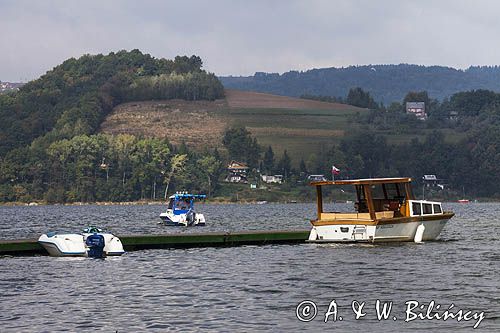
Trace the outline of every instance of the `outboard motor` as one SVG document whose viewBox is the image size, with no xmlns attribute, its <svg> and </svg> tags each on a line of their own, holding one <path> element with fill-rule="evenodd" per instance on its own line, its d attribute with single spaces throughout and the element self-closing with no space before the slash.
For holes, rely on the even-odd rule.
<svg viewBox="0 0 500 333">
<path fill-rule="evenodd" d="M 195 222 L 196 220 L 196 216 L 195 212 L 191 209 L 187 212 L 186 216 L 187 224 L 188 226 L 192 226 Z"/>
<path fill-rule="evenodd" d="M 86 244 L 89 249 L 88 252 L 88 257 L 97 258 L 103 258 L 104 256 L 104 252 L 103 250 L 105 245 L 105 241 L 104 236 L 95 233 L 93 234 L 88 236 L 86 240 Z"/>
</svg>

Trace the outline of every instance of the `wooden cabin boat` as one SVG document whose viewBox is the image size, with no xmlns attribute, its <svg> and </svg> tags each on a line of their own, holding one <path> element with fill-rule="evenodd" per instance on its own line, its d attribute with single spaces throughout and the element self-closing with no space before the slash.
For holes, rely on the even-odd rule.
<svg viewBox="0 0 500 333">
<path fill-rule="evenodd" d="M 444 212 L 440 202 L 414 199 L 411 188 L 411 178 L 376 178 L 372 179 L 344 180 L 312 182 L 311 185 L 316 187 L 317 195 L 317 218 L 311 221 L 313 226 L 309 238 L 309 242 L 377 242 L 400 241 L 413 241 L 418 242 L 436 239 L 449 219 L 454 216 L 454 212 Z M 328 212 L 323 210 L 323 186 L 342 186 L 350 185 L 355 187 L 357 200 L 354 204 L 355 212 Z"/>
</svg>

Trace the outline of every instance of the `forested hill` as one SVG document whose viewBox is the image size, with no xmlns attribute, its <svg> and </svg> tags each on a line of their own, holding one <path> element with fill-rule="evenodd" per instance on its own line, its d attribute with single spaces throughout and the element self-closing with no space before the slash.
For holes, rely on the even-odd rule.
<svg viewBox="0 0 500 333">
<path fill-rule="evenodd" d="M 395 101 L 401 101 L 409 91 L 427 91 L 430 97 L 441 100 L 457 92 L 478 89 L 486 89 L 500 92 L 500 67 L 471 67 L 465 70 L 458 70 L 450 67 L 434 66 L 429 67 L 416 65 L 401 64 L 399 65 L 378 65 L 352 66 L 344 68 L 330 68 L 314 69 L 302 72 L 290 71 L 283 74 L 257 72 L 254 76 L 242 77 L 219 77 L 226 88 L 256 91 L 288 96 L 315 95 L 342 97 L 346 96 L 350 88 L 360 87 L 371 94 L 377 102 L 382 102 L 387 105 Z"/>
<path fill-rule="evenodd" d="M 18 92 L 0 95 L 0 157 L 11 150 L 29 145 L 36 139 L 36 145 L 46 149 L 50 143 L 63 139 L 69 139 L 78 135 L 87 135 L 95 133 L 103 119 L 115 105 L 129 101 L 178 98 L 189 100 L 213 100 L 223 96 L 223 88 L 216 76 L 201 69 L 203 60 L 196 56 L 178 56 L 173 60 L 155 58 L 138 50 L 122 51 L 105 55 L 85 55 L 77 59 L 72 58 L 65 61 L 39 78 L 22 86 Z"/>
<path fill-rule="evenodd" d="M 38 79 L 26 84 L 18 91 L 0 95 L 0 202 L 42 200 L 49 202 L 109 200 L 128 200 L 149 197 L 155 199 L 168 185 L 158 176 L 176 168 L 170 161 L 186 162 L 187 154 L 174 155 L 173 148 L 166 139 L 140 138 L 129 135 L 110 136 L 97 133 L 102 122 L 115 105 L 130 101 L 179 99 L 190 100 L 214 100 L 224 97 L 223 86 L 215 75 L 202 70 L 202 60 L 197 56 L 178 56 L 172 60 L 155 58 L 138 50 L 133 50 L 101 55 L 85 55 L 77 59 L 68 59 Z M 189 168 L 197 165 L 198 158 L 191 158 Z M 199 178 L 204 180 L 208 178 L 203 174 Z M 209 163 L 200 157 L 202 163 Z"/>
</svg>

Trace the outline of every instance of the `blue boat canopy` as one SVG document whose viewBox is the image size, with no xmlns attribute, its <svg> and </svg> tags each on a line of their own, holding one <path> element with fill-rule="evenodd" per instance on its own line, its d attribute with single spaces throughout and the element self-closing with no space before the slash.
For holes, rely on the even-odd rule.
<svg viewBox="0 0 500 333">
<path fill-rule="evenodd" d="M 196 195 L 185 193 L 175 193 L 177 194 L 173 195 L 175 199 L 184 199 L 188 198 L 195 199 L 202 199 L 206 198 L 206 195 L 202 194 L 196 194 Z"/>
<path fill-rule="evenodd" d="M 203 199 L 207 196 L 203 194 L 195 194 L 197 195 L 186 193 L 176 193 L 170 197 L 168 208 L 173 210 L 174 215 L 186 214 L 193 209 L 194 201 L 196 199 Z"/>
</svg>

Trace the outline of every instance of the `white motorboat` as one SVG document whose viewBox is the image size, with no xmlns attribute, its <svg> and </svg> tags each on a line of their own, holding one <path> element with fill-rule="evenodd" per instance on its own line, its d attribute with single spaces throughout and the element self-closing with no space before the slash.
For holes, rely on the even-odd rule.
<svg viewBox="0 0 500 333">
<path fill-rule="evenodd" d="M 206 195 L 195 195 L 184 192 L 182 193 L 177 193 L 169 197 L 169 203 L 166 212 L 161 213 L 160 217 L 166 225 L 175 226 L 205 226 L 205 218 L 203 214 L 195 212 L 194 207 L 194 203 L 195 199 L 202 199 L 206 198 Z"/>
<path fill-rule="evenodd" d="M 85 228 L 81 234 L 71 233 L 67 233 L 49 232 L 40 236 L 38 242 L 46 249 L 50 256 L 62 257 L 63 256 L 101 257 L 106 256 L 119 256 L 125 253 L 121 240 L 117 237 L 110 233 L 102 232 L 101 229 L 92 226 Z"/>
<path fill-rule="evenodd" d="M 410 186 L 411 178 L 375 178 L 371 179 L 324 181 L 311 183 L 317 189 L 317 219 L 311 220 L 312 228 L 309 238 L 309 242 L 371 242 L 410 241 L 419 242 L 436 239 L 447 222 L 454 216 L 454 212 L 444 212 L 440 202 L 414 199 Z M 357 199 L 355 206 L 355 212 L 340 212 L 332 211 L 328 212 L 323 210 L 322 187 L 331 185 L 351 185 L 355 187 Z"/>
</svg>

